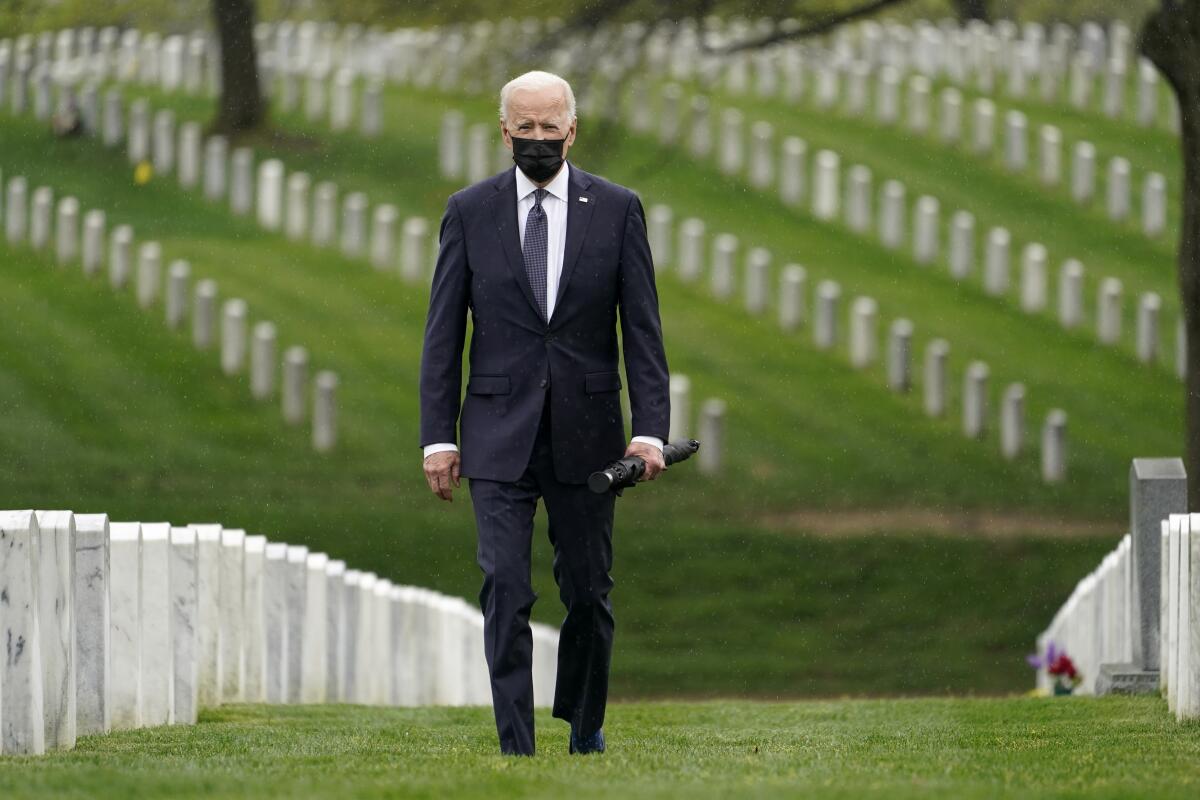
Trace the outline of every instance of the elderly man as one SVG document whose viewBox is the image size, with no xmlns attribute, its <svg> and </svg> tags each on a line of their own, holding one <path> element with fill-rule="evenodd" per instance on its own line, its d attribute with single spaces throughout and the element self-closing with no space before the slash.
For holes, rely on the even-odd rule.
<svg viewBox="0 0 1200 800">
<path fill-rule="evenodd" d="M 665 468 L 661 447 L 669 432 L 668 377 L 652 263 L 641 204 L 633 192 L 582 171 L 565 160 L 577 132 L 574 95 L 566 80 L 545 72 L 529 72 L 509 82 L 500 92 L 500 131 L 517 167 L 455 193 L 447 202 L 428 311 L 420 376 L 421 430 L 425 474 L 432 492 L 448 502 L 461 477 L 468 477 L 478 533 L 477 561 L 485 577 L 479 599 L 485 618 L 485 645 L 501 752 L 532 755 L 535 749 L 529 615 L 536 596 L 531 587 L 530 551 L 535 510 L 540 496 L 548 516 L 554 576 L 567 611 L 560 635 L 553 715 L 570 723 L 570 753 L 601 752 L 614 623 L 610 603 L 614 496 L 589 492 L 586 477 L 624 454 L 640 456 L 647 463 L 643 479 L 653 480 Z M 632 415 L 632 439 L 626 448 L 620 396 L 618 313 Z M 462 355 L 468 311 L 473 323 L 466 397 L 461 399 Z"/>
</svg>

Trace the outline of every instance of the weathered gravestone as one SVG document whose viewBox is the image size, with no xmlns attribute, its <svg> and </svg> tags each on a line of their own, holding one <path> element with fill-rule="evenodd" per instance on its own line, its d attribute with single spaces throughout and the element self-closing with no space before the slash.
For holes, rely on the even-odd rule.
<svg viewBox="0 0 1200 800">
<path fill-rule="evenodd" d="M 0 661 L 0 754 L 37 755 L 45 752 L 44 697 L 38 606 L 37 560 L 40 532 L 36 516 L 32 511 L 0 512 L 0 591 L 8 600 L 0 605 L 0 636 L 6 645 L 5 658 Z"/>
<path fill-rule="evenodd" d="M 36 559 L 37 610 L 39 625 L 42 674 L 44 738 L 47 749 L 70 749 L 75 746 L 77 731 L 77 666 L 75 597 L 75 566 L 76 532 L 74 516 L 70 511 L 37 511 L 38 534 L 36 545 Z M 11 642 L 5 641 L 5 652 L 11 657 Z"/>
</svg>

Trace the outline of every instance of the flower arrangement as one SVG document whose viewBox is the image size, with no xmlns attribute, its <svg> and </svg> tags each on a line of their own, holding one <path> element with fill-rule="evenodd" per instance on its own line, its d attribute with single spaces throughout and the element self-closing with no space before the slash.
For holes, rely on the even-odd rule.
<svg viewBox="0 0 1200 800">
<path fill-rule="evenodd" d="M 1039 654 L 1035 653 L 1027 656 L 1027 662 L 1035 669 L 1045 669 L 1053 682 L 1053 695 L 1070 695 L 1082 681 L 1082 676 L 1068 655 L 1052 642 L 1047 645 L 1046 654 Z"/>
</svg>

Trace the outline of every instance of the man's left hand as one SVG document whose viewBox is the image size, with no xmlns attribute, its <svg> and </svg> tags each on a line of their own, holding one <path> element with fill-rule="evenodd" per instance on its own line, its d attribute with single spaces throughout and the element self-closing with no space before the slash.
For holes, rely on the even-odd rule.
<svg viewBox="0 0 1200 800">
<path fill-rule="evenodd" d="M 625 456 L 637 456 L 645 462 L 646 467 L 639 481 L 646 480 L 653 480 L 667 468 L 661 450 L 652 444 L 644 442 L 631 442 L 625 452 Z"/>
</svg>

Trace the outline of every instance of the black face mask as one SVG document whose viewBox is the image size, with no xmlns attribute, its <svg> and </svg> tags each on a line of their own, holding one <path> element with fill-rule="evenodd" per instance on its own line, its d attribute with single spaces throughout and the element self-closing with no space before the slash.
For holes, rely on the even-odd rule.
<svg viewBox="0 0 1200 800">
<path fill-rule="evenodd" d="M 511 137 L 513 145 L 513 159 L 517 166 L 533 181 L 539 183 L 547 181 L 558 172 L 563 162 L 563 150 L 565 139 L 535 139 Z"/>
</svg>

